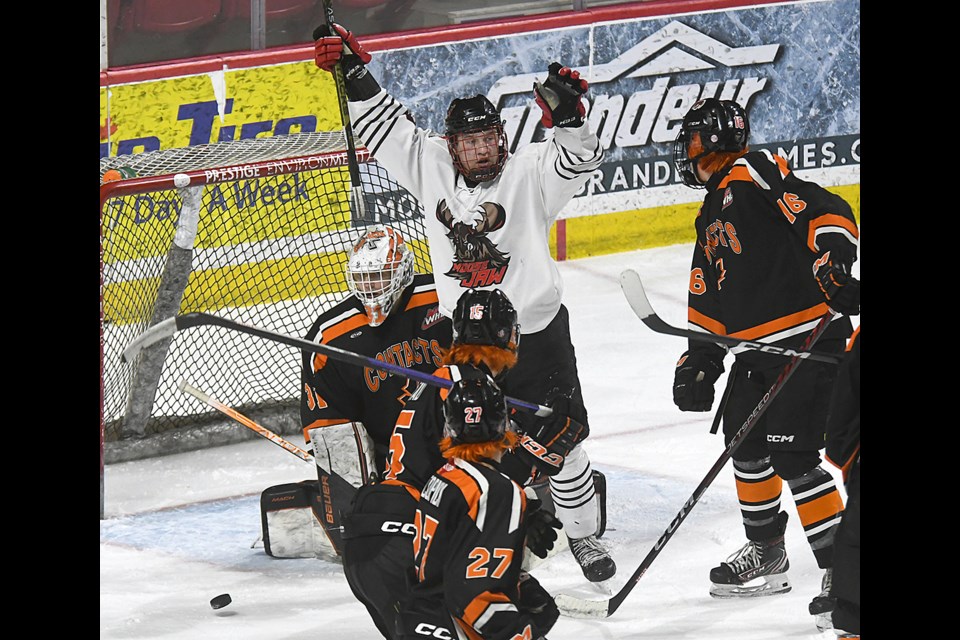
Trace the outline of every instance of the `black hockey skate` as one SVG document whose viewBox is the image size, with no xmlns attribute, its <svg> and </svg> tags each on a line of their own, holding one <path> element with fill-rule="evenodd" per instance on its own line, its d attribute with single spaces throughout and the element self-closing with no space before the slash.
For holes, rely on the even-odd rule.
<svg viewBox="0 0 960 640">
<path fill-rule="evenodd" d="M 568 540 L 571 551 L 579 564 L 584 575 L 589 582 L 602 582 L 614 576 L 616 572 L 616 564 L 598 540 L 595 534 L 582 538 Z"/>
<path fill-rule="evenodd" d="M 784 544 L 784 534 L 786 522 L 785 512 L 780 513 L 780 536 L 761 542 L 750 541 L 736 553 L 710 571 L 711 586 L 710 595 L 716 598 L 729 598 L 766 596 L 789 592 L 792 588 L 785 573 L 790 567 Z"/>
<path fill-rule="evenodd" d="M 823 631 L 829 630 L 833 628 L 832 619 L 832 613 L 836 604 L 836 599 L 830 596 L 830 592 L 832 585 L 832 568 L 827 568 L 821 582 L 822 589 L 819 595 L 815 596 L 809 605 L 809 613 L 814 616 L 818 630 Z"/>
</svg>

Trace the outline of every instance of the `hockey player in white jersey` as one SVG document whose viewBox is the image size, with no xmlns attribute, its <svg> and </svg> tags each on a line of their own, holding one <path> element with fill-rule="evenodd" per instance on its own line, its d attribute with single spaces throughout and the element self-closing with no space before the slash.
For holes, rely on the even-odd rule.
<svg viewBox="0 0 960 640">
<path fill-rule="evenodd" d="M 500 114 L 484 95 L 453 100 L 446 114 L 444 135 L 417 127 L 409 110 L 381 87 L 364 65 L 372 59 L 352 34 L 338 24 L 331 35 L 324 24 L 315 33 L 315 61 L 318 67 L 331 73 L 339 61 L 342 65 L 353 128 L 375 159 L 422 204 L 441 310 L 450 317 L 463 290 L 500 287 L 516 307 L 523 337 L 518 364 L 498 383 L 508 395 L 545 404 L 554 409 L 553 420 L 573 419 L 587 425 L 566 307 L 562 303 L 563 283 L 548 246 L 549 231 L 560 212 L 600 164 L 604 155 L 599 140 L 584 122 L 585 109 L 581 99 L 589 85 L 578 72 L 555 62 L 550 65 L 546 81 L 534 85 L 535 100 L 543 111 L 541 122 L 554 135 L 510 154 Z M 569 453 L 560 472 L 550 478 L 551 496 L 573 552 L 587 579 L 598 583 L 615 575 L 616 565 L 597 538 L 604 526 L 588 454 L 580 444 Z M 524 430 L 536 431 L 538 424 L 520 424 Z"/>
</svg>

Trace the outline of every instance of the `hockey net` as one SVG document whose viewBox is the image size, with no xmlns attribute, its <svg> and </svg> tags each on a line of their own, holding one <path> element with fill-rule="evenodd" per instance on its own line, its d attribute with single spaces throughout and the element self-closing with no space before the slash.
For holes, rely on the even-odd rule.
<svg viewBox="0 0 960 640">
<path fill-rule="evenodd" d="M 288 346 L 217 327 L 195 327 L 142 351 L 130 362 L 122 362 L 122 349 L 151 325 L 179 314 L 204 311 L 290 335 L 304 336 L 318 315 L 348 294 L 343 269 L 348 249 L 364 226 L 383 222 L 398 228 L 415 251 L 417 272 L 431 272 L 420 205 L 359 147 L 357 152 L 366 207 L 351 211 L 349 174 L 343 132 L 323 132 L 234 141 L 101 159 L 101 468 L 105 445 L 163 440 L 165 444 L 144 447 L 153 453 L 117 457 L 121 460 L 221 444 L 206 433 L 224 429 L 222 416 L 178 388 L 183 380 L 280 433 L 299 432 L 300 352 Z M 116 174 L 119 169 L 124 179 L 104 182 Z"/>
</svg>

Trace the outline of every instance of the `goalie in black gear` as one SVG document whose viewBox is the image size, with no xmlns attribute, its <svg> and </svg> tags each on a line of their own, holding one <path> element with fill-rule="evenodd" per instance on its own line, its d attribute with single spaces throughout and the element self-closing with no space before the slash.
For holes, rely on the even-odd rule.
<svg viewBox="0 0 960 640">
<path fill-rule="evenodd" d="M 449 347 L 452 338 L 450 321 L 440 313 L 433 275 L 414 273 L 414 254 L 398 231 L 386 225 L 372 225 L 360 233 L 348 256 L 345 279 L 352 294 L 319 316 L 306 334 L 305 338 L 374 358 L 396 353 L 409 354 L 396 364 L 430 374 L 440 364 L 443 350 Z M 411 383 L 405 378 L 331 359 L 323 354 L 304 352 L 302 357 L 300 415 L 305 442 L 315 445 L 318 461 L 329 458 L 324 443 L 315 441 L 338 429 L 338 425 L 360 425 L 355 429 L 372 440 L 374 460 L 360 479 L 362 483 L 376 478 L 385 463 L 391 433 L 403 404 L 404 391 Z"/>
<path fill-rule="evenodd" d="M 313 449 L 320 486 L 316 493 L 328 503 L 313 502 L 313 520 L 296 518 L 285 510 L 264 512 L 264 540 L 271 539 L 276 557 L 314 556 L 337 560 L 340 553 L 340 513 L 348 507 L 354 488 L 378 479 L 387 458 L 389 440 L 409 384 L 406 378 L 332 359 L 320 353 L 302 353 L 300 415 L 304 438 Z M 350 295 L 319 315 L 305 334 L 306 339 L 374 358 L 403 354 L 395 363 L 427 374 L 441 364 L 443 350 L 449 347 L 451 336 L 450 320 L 440 313 L 433 275 L 415 273 L 413 252 L 399 231 L 391 226 L 376 224 L 361 230 L 348 254 L 345 273 Z M 321 530 L 317 534 L 301 531 L 304 520 Z"/>
<path fill-rule="evenodd" d="M 688 322 L 703 331 L 797 349 L 820 318 L 830 312 L 859 313 L 859 282 L 847 276 L 857 255 L 859 230 L 848 203 L 815 183 L 799 180 L 785 159 L 766 151 L 750 151 L 747 144 L 750 129 L 746 113 L 737 102 L 710 98 L 696 102 L 685 116 L 674 149 L 675 167 L 686 185 L 707 190 L 695 223 L 697 239 L 689 277 Z M 837 365 L 804 360 L 732 456 L 747 545 L 711 571 L 711 595 L 719 598 L 778 594 L 792 589 L 786 575 L 789 564 L 784 544 L 787 516 L 780 507 L 783 483 L 789 485 L 807 541 L 823 573 L 820 592 L 809 605 L 821 628 L 827 627 L 834 538 L 843 504 L 833 478 L 821 465 L 828 404 L 836 375 Z M 723 431 L 728 445 L 788 364 L 784 357 L 755 350 L 738 351 L 727 384 L 732 386 L 723 414 Z M 674 403 L 683 411 L 709 411 L 714 401 L 714 385 L 724 371 L 725 348 L 692 340 L 675 368 Z M 848 317 L 835 316 L 816 346 L 821 351 L 840 354 L 852 327 Z"/>
<path fill-rule="evenodd" d="M 502 119 L 495 105 L 482 95 L 453 99 L 446 114 L 443 135 L 417 127 L 409 110 L 397 99 L 383 90 L 366 66 L 372 58 L 348 30 L 336 26 L 337 34 L 316 39 L 316 66 L 329 71 L 339 61 L 343 65 L 351 115 L 357 134 L 382 166 L 423 205 L 430 250 L 442 311 L 451 316 L 462 293 L 468 289 L 502 289 L 516 307 L 525 342 L 516 366 L 500 380 L 503 391 L 510 396 L 566 409 L 584 428 L 588 426 L 566 308 L 562 303 L 563 283 L 548 242 L 549 232 L 560 213 L 603 161 L 603 147 L 584 119 L 587 83 L 576 70 L 556 62 L 549 65 L 545 80 L 532 86 L 533 97 L 541 109 L 545 139 L 510 153 Z M 549 480 L 556 512 L 570 541 L 570 547 L 588 581 L 603 581 L 615 575 L 616 565 L 597 537 L 602 534 L 601 511 L 589 458 L 583 446 L 574 446 L 560 471 Z"/>
</svg>

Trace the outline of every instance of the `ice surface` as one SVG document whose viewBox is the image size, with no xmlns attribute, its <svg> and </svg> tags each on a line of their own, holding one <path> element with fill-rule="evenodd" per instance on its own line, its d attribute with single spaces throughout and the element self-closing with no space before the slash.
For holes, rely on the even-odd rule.
<svg viewBox="0 0 960 640">
<path fill-rule="evenodd" d="M 149 638 L 362 640 L 379 638 L 363 607 L 353 597 L 338 565 L 315 559 L 273 559 L 257 543 L 260 532 L 259 493 L 268 486 L 316 477 L 312 467 L 269 441 L 257 441 L 105 467 L 105 519 L 100 522 L 100 638 L 109 639 Z M 585 445 L 595 468 L 606 474 L 609 493 L 606 542 L 619 566 L 611 588 L 622 587 L 723 452 L 722 436 L 708 434 L 713 413 L 682 413 L 673 406 L 671 389 L 674 363 L 685 348 L 684 339 L 652 333 L 635 318 L 621 293 L 617 278 L 625 267 L 639 271 L 655 309 L 668 323 L 685 326 L 685 296 L 690 244 L 560 263 L 592 431 Z M 708 594 L 708 571 L 745 542 L 729 462 L 617 612 L 609 619 L 590 621 L 561 617 L 549 635 L 550 640 L 666 639 L 729 640 L 831 639 L 834 634 L 818 632 L 806 606 L 820 590 L 821 573 L 805 540 L 787 489 L 782 499 L 791 516 L 786 534 L 793 590 L 785 595 L 745 600 L 713 600 Z M 549 590 L 600 599 L 606 596 L 584 580 L 572 556 L 565 552 L 538 566 L 533 572 Z M 234 602 L 215 612 L 209 605 L 211 597 L 229 592 Z"/>
</svg>

